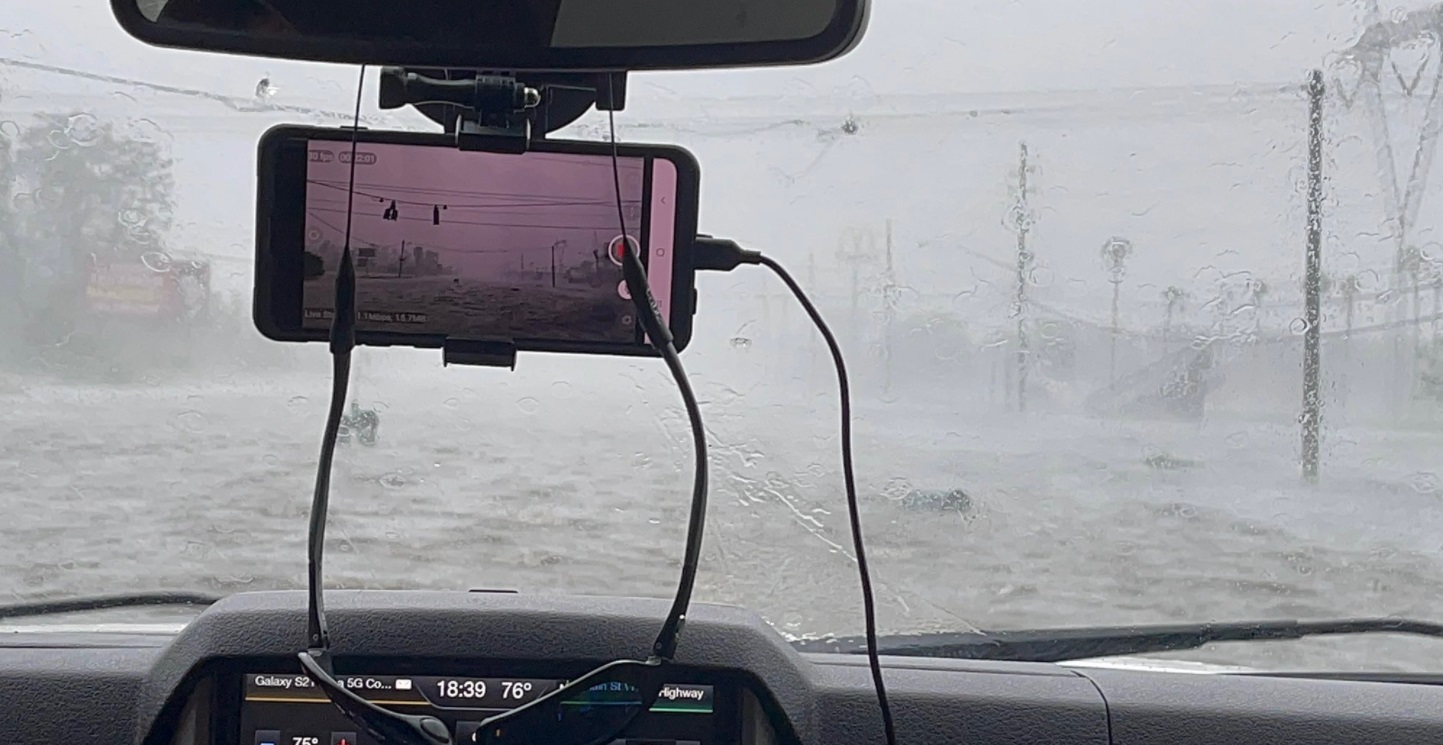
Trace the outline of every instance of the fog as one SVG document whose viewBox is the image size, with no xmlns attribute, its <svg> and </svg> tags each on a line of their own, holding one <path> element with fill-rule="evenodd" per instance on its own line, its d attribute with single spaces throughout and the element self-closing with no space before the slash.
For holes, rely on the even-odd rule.
<svg viewBox="0 0 1443 745">
<path fill-rule="evenodd" d="M 780 260 L 815 300 L 841 340 L 854 386 L 858 478 L 884 630 L 1372 615 L 1443 617 L 1439 451 L 1443 436 L 1437 283 L 1438 178 L 1427 181 L 1408 236 L 1414 263 L 1400 262 L 1374 129 L 1382 112 L 1395 129 L 1398 163 L 1413 161 L 1423 108 L 1397 91 L 1370 109 L 1330 76 L 1323 113 L 1321 473 L 1317 486 L 1301 479 L 1308 110 L 1304 76 L 1356 40 L 1363 13 L 1345 2 L 1301 10 L 1268 3 L 1113 2 L 1107 3 L 886 3 L 855 55 L 812 69 L 635 76 L 615 127 L 620 140 L 682 144 L 702 163 L 701 232 L 733 238 Z M 69 219 L 36 220 L 26 238 L 26 312 L 50 333 L 5 346 L 0 365 L 7 426 L 0 462 L 8 524 L 0 530 L 0 591 L 27 598 L 160 586 L 231 590 L 303 586 L 305 514 L 330 381 L 325 344 L 281 345 L 263 340 L 250 323 L 257 139 L 276 123 L 343 123 L 351 108 L 355 69 L 146 49 L 122 36 L 101 5 L 25 6 L 5 72 L 0 129 L 12 146 L 38 114 L 62 114 L 54 149 L 86 148 L 86 129 L 101 120 L 168 157 L 174 186 L 164 229 L 141 230 L 120 210 L 133 260 L 209 263 L 207 312 L 163 327 L 110 319 L 78 336 L 55 332 L 83 292 L 36 280 Z M 358 350 L 352 399 L 381 416 L 376 446 L 347 446 L 337 459 L 329 583 L 349 587 L 514 587 L 530 591 L 668 595 L 674 588 L 692 459 L 677 390 L 658 361 L 523 353 L 514 371 L 442 366 L 437 350 Z M 759 266 L 699 277 L 694 336 L 682 357 L 704 406 L 713 486 L 699 599 L 751 607 L 789 635 L 857 631 L 861 618 L 839 476 L 837 380 L 819 336 L 779 281 Z M 1189 654 L 1269 667 L 1433 669 L 1406 641 L 1348 642 Z M 434 129 L 414 112 L 377 112 L 372 76 L 363 102 L 366 127 Z M 55 215 L 55 197 L 21 179 L 15 215 Z M 557 136 L 604 140 L 610 122 L 592 112 Z M 917 508 L 916 493 L 965 491 L 966 509 Z M 76 229 L 100 254 L 108 212 Z"/>
</svg>

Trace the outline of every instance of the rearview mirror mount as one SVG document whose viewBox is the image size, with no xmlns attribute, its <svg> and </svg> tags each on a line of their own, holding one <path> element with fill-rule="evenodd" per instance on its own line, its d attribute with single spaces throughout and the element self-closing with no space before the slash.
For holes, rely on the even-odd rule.
<svg viewBox="0 0 1443 745">
<path fill-rule="evenodd" d="M 156 46 L 346 64 L 383 64 L 424 67 L 580 72 L 747 67 L 820 63 L 845 54 L 859 42 L 867 22 L 869 0 L 710 0 L 690 3 L 670 0 L 406 0 L 111 0 L 112 11 L 120 24 L 132 37 Z"/>
</svg>

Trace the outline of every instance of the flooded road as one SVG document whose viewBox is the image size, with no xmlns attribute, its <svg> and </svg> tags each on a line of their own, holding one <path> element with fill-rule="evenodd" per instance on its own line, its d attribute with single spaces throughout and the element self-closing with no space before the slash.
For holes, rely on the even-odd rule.
<svg viewBox="0 0 1443 745">
<path fill-rule="evenodd" d="M 1315 489 L 1298 482 L 1296 426 L 1253 422 L 1121 422 L 1062 415 L 982 416 L 971 403 L 864 400 L 857 404 L 856 453 L 864 521 L 884 631 L 1390 615 L 1443 619 L 1443 522 L 1436 457 L 1443 435 L 1352 427 L 1328 430 L 1325 481 Z M 668 596 L 675 590 L 693 463 L 679 400 L 660 365 L 600 361 L 595 380 L 568 378 L 555 358 L 522 359 L 529 376 L 441 367 L 406 356 L 361 364 L 356 395 L 382 415 L 376 447 L 343 446 L 336 461 L 327 569 L 330 587 L 511 588 L 534 592 Z M 8 430 L 0 461 L 6 518 L 0 526 L 0 597 L 35 598 L 160 588 L 237 591 L 305 586 L 305 525 L 328 391 L 325 355 L 319 345 L 303 373 L 152 386 L 13 383 L 3 395 Z M 789 635 L 860 631 L 860 602 L 840 475 L 834 386 L 736 389 L 696 373 L 712 450 L 709 525 L 696 599 L 749 606 Z M 1273 667 L 1432 669 L 1429 640 L 1348 637 L 1321 642 L 1221 645 L 1181 657 Z M 965 491 L 966 510 L 918 507 L 906 498 L 917 489 Z"/>
</svg>

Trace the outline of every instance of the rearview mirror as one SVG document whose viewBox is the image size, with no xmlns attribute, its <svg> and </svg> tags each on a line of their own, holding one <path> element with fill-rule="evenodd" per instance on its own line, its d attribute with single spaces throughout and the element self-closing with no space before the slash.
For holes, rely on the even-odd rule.
<svg viewBox="0 0 1443 745">
<path fill-rule="evenodd" d="M 866 24 L 869 0 L 470 0 L 111 0 L 112 9 L 121 26 L 133 37 L 153 45 L 314 61 L 501 70 L 595 71 L 712 68 L 818 63 L 843 55 L 859 42 Z"/>
</svg>

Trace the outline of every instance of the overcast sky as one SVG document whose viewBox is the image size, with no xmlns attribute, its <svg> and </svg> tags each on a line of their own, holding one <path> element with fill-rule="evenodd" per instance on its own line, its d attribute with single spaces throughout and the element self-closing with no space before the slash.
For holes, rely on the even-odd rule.
<svg viewBox="0 0 1443 745">
<path fill-rule="evenodd" d="M 1211 282 L 1215 272 L 1248 270 L 1284 279 L 1297 271 L 1302 219 L 1297 174 L 1302 173 L 1304 105 L 1300 96 L 1231 97 L 1226 85 L 1299 83 L 1305 71 L 1357 40 L 1366 10 L 1352 0 L 878 0 L 867 36 L 850 56 L 818 67 L 635 75 L 626 111 L 617 119 L 629 139 L 681 142 L 704 163 L 702 224 L 713 232 L 799 248 L 829 241 L 847 227 L 896 219 L 898 241 L 952 241 L 1006 257 L 1013 237 L 1001 227 L 1018 140 L 1025 136 L 1038 154 L 1042 223 L 1036 235 L 1056 277 L 1096 272 L 1096 246 L 1108 235 L 1125 234 L 1144 247 L 1128 276 L 1142 283 Z M 0 66 L 0 110 L 19 119 L 21 109 L 63 106 L 54 85 L 106 101 L 96 113 L 136 118 L 171 133 L 181 194 L 176 243 L 245 258 L 251 251 L 255 141 L 269 124 L 310 119 L 285 111 L 246 114 L 191 96 L 8 66 Z M 348 113 L 355 93 L 354 67 L 154 49 L 130 39 L 116 24 L 105 0 L 13 1 L 0 27 L 9 31 L 2 57 L 200 90 L 245 100 L 265 76 L 277 87 L 275 102 Z M 1369 266 L 1392 260 L 1369 131 L 1361 111 L 1338 117 L 1335 178 L 1341 205 L 1327 224 Z M 931 118 L 877 122 L 894 101 L 863 101 L 871 95 L 981 93 L 1030 92 L 1025 115 L 967 118 L 968 106 L 940 106 Z M 1167 99 L 1124 94 L 1047 96 L 1042 91 L 1150 88 L 1176 86 Z M 860 112 L 868 136 L 844 141 L 834 132 L 848 110 Z M 868 178 L 896 183 L 897 163 L 923 188 L 874 188 Z M 1425 207 L 1417 226 L 1424 240 L 1443 216 Z M 363 217 L 357 229 L 401 229 L 397 224 Z M 736 116 L 761 106 L 756 129 Z M 1225 86 L 1204 96 L 1187 89 L 1192 86 Z M 705 100 L 736 96 L 753 98 L 711 105 Z M 430 229 L 424 208 L 412 227 Z M 374 83 L 363 102 L 374 111 Z"/>
</svg>

